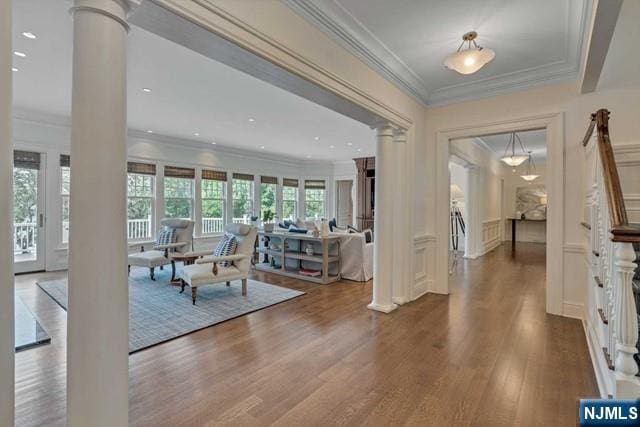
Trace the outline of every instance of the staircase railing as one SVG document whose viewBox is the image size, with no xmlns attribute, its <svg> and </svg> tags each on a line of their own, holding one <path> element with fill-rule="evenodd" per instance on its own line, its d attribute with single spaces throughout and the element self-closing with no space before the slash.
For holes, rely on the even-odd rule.
<svg viewBox="0 0 640 427">
<path fill-rule="evenodd" d="M 604 108 L 591 115 L 591 120 L 582 144 L 587 148 L 595 128 L 597 134 L 594 177 L 591 208 L 591 265 L 594 276 L 593 281 L 596 287 L 594 299 L 589 303 L 590 317 L 600 324 L 596 331 L 607 366 L 613 373 L 611 394 L 618 398 L 627 397 L 637 397 L 640 393 L 639 367 L 634 356 L 638 353 L 638 314 L 633 291 L 633 277 L 637 267 L 633 243 L 640 243 L 640 227 L 629 223 L 620 181 L 610 140 L 608 121 L 610 113 Z"/>
</svg>

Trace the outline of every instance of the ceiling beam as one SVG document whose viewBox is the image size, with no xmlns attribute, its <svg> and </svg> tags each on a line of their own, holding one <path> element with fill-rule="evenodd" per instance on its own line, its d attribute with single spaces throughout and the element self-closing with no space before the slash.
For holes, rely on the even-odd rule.
<svg viewBox="0 0 640 427">
<path fill-rule="evenodd" d="M 595 91 L 598 83 L 616 25 L 619 13 L 622 6 L 623 0 L 598 0 L 594 6 L 594 10 L 591 35 L 586 55 L 585 66 L 581 87 L 581 93 L 589 93 Z"/>
</svg>

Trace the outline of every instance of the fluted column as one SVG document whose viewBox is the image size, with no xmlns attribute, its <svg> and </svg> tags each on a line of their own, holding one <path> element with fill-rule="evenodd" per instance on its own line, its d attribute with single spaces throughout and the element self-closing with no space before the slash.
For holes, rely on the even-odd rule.
<svg viewBox="0 0 640 427">
<path fill-rule="evenodd" d="M 12 57 L 11 24 L 12 14 L 12 1 L 0 1 L 0 426 L 12 426 L 14 414 L 14 290 L 12 237 L 12 202 L 13 198 L 12 181 L 13 159 L 11 133 L 12 87 L 12 73 L 11 69 Z"/>
<path fill-rule="evenodd" d="M 374 264 L 373 295 L 372 302 L 366 307 L 370 309 L 388 313 L 394 310 L 398 306 L 392 302 L 393 292 L 393 252 L 394 234 L 393 218 L 395 210 L 393 205 L 394 197 L 394 152 L 393 129 L 390 123 L 383 123 L 377 126 L 375 197 L 374 229 L 375 233 L 374 244 Z"/>
<path fill-rule="evenodd" d="M 134 0 L 76 0 L 71 10 L 74 26 L 71 146 L 71 170 L 68 327 L 67 350 L 67 426 L 126 426 L 128 422 L 128 305 L 126 215 L 126 104 L 126 59 L 127 13 L 134 4 Z"/>
<path fill-rule="evenodd" d="M 394 186 L 393 191 L 394 199 L 393 203 L 394 209 L 392 222 L 394 227 L 393 238 L 393 254 L 394 258 L 393 267 L 393 302 L 400 305 L 411 301 L 411 246 L 412 240 L 410 226 L 411 222 L 409 216 L 413 214 L 413 206 L 408 203 L 407 182 L 407 130 L 399 129 L 394 132 L 393 140 L 394 160 Z"/>
<path fill-rule="evenodd" d="M 613 308 L 616 316 L 615 323 L 615 343 L 616 352 L 615 356 L 616 398 L 637 398 L 637 380 L 638 366 L 633 357 L 638 352 L 636 346 L 638 339 L 638 322 L 635 302 L 632 285 L 632 280 L 637 265 L 634 263 L 636 256 L 631 243 L 614 243 L 615 249 L 615 264 L 617 272 L 615 279 L 615 299 Z"/>
</svg>

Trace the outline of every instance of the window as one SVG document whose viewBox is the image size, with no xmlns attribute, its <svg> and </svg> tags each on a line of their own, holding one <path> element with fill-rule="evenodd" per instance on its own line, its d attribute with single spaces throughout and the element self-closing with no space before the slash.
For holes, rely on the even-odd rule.
<svg viewBox="0 0 640 427">
<path fill-rule="evenodd" d="M 152 224 L 154 200 L 154 179 L 156 171 L 155 165 L 142 163 L 128 162 L 128 168 L 127 231 L 127 238 L 130 240 L 136 240 L 149 239 L 153 237 L 152 228 Z"/>
<path fill-rule="evenodd" d="M 226 189 L 227 173 L 222 171 L 202 170 L 201 192 L 202 208 L 202 235 L 207 234 L 222 233 L 224 230 L 225 221 Z"/>
<path fill-rule="evenodd" d="M 69 223 L 70 203 L 70 155 L 60 155 L 60 184 L 61 210 L 61 241 L 63 244 L 67 244 L 69 240 L 69 229 L 70 221 Z"/>
<path fill-rule="evenodd" d="M 305 214 L 306 218 L 321 219 L 325 214 L 324 210 L 325 198 L 325 184 L 324 180 L 305 180 Z"/>
<path fill-rule="evenodd" d="M 165 217 L 170 218 L 180 218 L 189 219 L 193 218 L 194 185 L 195 169 L 166 166 L 165 171 L 164 185 Z"/>
<path fill-rule="evenodd" d="M 282 213 L 283 219 L 293 220 L 297 218 L 298 200 L 298 179 L 283 178 L 283 208 Z"/>
<path fill-rule="evenodd" d="M 233 214 L 233 223 L 251 223 L 250 218 L 253 214 L 253 193 L 254 179 L 253 175 L 234 173 L 232 182 Z"/>
<path fill-rule="evenodd" d="M 261 197 L 261 204 L 260 219 L 264 218 L 264 213 L 269 210 L 275 218 L 276 212 L 276 193 L 278 180 L 277 177 L 270 177 L 262 176 L 261 179 L 260 191 Z"/>
</svg>

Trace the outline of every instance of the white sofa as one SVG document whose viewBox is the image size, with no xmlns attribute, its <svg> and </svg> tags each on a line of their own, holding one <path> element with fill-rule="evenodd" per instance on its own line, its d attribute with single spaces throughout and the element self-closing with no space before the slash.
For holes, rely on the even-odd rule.
<svg viewBox="0 0 640 427">
<path fill-rule="evenodd" d="M 345 279 L 361 282 L 367 281 L 373 279 L 373 254 L 374 246 L 373 242 L 367 244 L 364 233 L 346 233 L 334 232 L 329 235 L 340 236 L 341 246 L 341 277 Z"/>
</svg>

